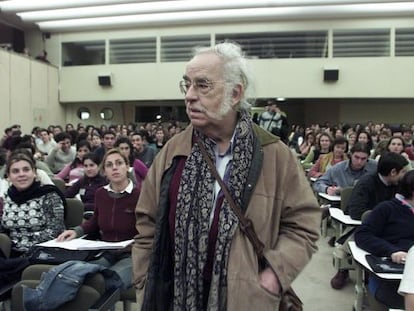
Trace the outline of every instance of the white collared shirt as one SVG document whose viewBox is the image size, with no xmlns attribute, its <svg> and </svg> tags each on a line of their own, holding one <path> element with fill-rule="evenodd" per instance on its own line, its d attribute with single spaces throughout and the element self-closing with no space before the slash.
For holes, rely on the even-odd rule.
<svg viewBox="0 0 414 311">
<path fill-rule="evenodd" d="M 133 190 L 134 186 L 132 181 L 129 178 L 129 182 L 126 188 L 119 192 L 111 188 L 111 184 L 105 185 L 104 188 L 105 189 L 109 192 L 118 193 L 122 193 L 127 192 L 125 193 L 131 194 Z"/>
</svg>

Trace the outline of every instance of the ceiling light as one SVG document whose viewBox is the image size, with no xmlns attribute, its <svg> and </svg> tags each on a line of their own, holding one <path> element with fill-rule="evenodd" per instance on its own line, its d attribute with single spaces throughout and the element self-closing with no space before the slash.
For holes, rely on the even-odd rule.
<svg viewBox="0 0 414 311">
<path fill-rule="evenodd" d="M 92 6 L 109 4 L 132 3 L 150 1 L 148 0 L 35 0 L 9 0 L 7 1 L 0 1 L 0 7 L 1 11 L 6 12 L 18 12 L 36 10 L 43 10 L 56 9 L 76 7 L 85 7 Z"/>
<path fill-rule="evenodd" d="M 400 16 L 412 16 L 414 13 L 414 3 L 385 3 L 381 4 L 356 4 L 339 6 L 320 6 L 316 7 L 312 6 L 292 7 L 233 9 L 229 10 L 215 10 L 165 13 L 141 14 L 117 16 L 76 19 L 46 21 L 37 23 L 42 30 L 51 32 L 56 31 L 86 30 L 91 29 L 114 28 L 138 26 L 171 25 L 195 23 L 204 23 L 213 21 L 215 23 L 237 21 L 262 21 L 265 19 L 273 19 L 284 20 L 299 17 L 302 19 L 321 18 L 360 17 L 367 16 L 374 13 L 377 15 L 392 16 L 397 14 Z"/>
</svg>

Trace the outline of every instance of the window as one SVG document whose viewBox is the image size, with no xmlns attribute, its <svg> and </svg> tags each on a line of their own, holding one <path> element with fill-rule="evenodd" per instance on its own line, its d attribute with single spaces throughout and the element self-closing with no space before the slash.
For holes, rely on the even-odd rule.
<svg viewBox="0 0 414 311">
<path fill-rule="evenodd" d="M 390 56 L 390 29 L 365 29 L 363 30 L 335 30 L 333 33 L 333 57 L 381 57 Z"/>
<path fill-rule="evenodd" d="M 197 46 L 201 46 L 210 47 L 210 35 L 199 35 L 197 36 L 185 36 L 163 37 L 161 39 L 161 62 L 173 62 L 188 61 L 191 57 L 193 48 Z"/>
<path fill-rule="evenodd" d="M 101 40 L 102 41 L 76 42 L 68 42 L 62 43 L 62 58 L 63 66 L 71 66 L 92 65 L 105 64 L 105 41 Z"/>
<path fill-rule="evenodd" d="M 262 59 L 273 58 L 322 58 L 327 57 L 327 45 L 328 31 L 306 31 L 293 32 L 257 33 L 235 34 L 216 34 L 216 42 L 222 42 L 226 40 L 234 41 L 240 44 L 247 55 L 252 58 L 258 58 Z"/>
<path fill-rule="evenodd" d="M 88 108 L 84 107 L 80 107 L 77 112 L 77 114 L 78 118 L 82 120 L 86 120 L 90 118 L 90 110 Z"/>
<path fill-rule="evenodd" d="M 414 56 L 414 28 L 408 28 L 404 29 L 396 29 L 395 38 L 395 56 Z"/>
<path fill-rule="evenodd" d="M 100 113 L 100 115 L 101 119 L 106 120 L 111 120 L 113 117 L 113 110 L 110 108 L 103 108 Z"/>
<path fill-rule="evenodd" d="M 123 39 L 111 40 L 110 39 L 109 46 L 110 64 L 116 64 L 139 63 L 156 63 L 156 38 Z"/>
</svg>

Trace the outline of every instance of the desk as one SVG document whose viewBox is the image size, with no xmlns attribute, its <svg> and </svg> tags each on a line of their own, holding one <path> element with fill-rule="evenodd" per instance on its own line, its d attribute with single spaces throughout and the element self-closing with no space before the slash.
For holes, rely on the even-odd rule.
<svg viewBox="0 0 414 311">
<path fill-rule="evenodd" d="M 359 220 L 355 220 L 353 219 L 348 215 L 344 214 L 344 213 L 341 209 L 337 208 L 329 208 L 330 216 L 342 224 L 348 226 L 358 226 L 362 224 L 363 223 Z"/>
<path fill-rule="evenodd" d="M 333 205 L 338 206 L 339 203 L 340 205 L 341 197 L 339 196 L 332 196 L 322 192 L 319 192 L 318 195 L 319 198 L 325 203 L 329 205 Z M 321 226 L 322 224 L 321 232 L 322 236 L 326 237 L 327 233 L 328 218 L 323 218 Z M 325 206 L 320 206 L 323 207 Z"/>
<path fill-rule="evenodd" d="M 365 255 L 370 254 L 363 250 L 356 245 L 355 241 L 350 241 L 348 244 L 354 261 L 358 263 L 356 270 L 356 280 L 355 289 L 356 295 L 354 305 L 355 311 L 362 311 L 362 303 L 364 294 L 363 277 L 363 270 L 365 269 L 370 271 L 380 278 L 384 279 L 393 280 L 402 280 L 402 274 L 377 273 L 373 272 L 372 268 L 369 265 L 366 259 Z"/>
<path fill-rule="evenodd" d="M 340 203 L 341 201 L 341 197 L 338 195 L 329 195 L 325 193 L 319 191 L 318 196 L 326 201 L 333 203 Z"/>
</svg>

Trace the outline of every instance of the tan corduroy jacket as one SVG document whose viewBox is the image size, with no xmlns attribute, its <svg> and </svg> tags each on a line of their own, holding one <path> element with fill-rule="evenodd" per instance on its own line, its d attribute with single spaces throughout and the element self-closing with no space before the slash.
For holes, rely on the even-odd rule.
<svg viewBox="0 0 414 311">
<path fill-rule="evenodd" d="M 312 253 L 316 251 L 315 243 L 319 236 L 321 214 L 317 202 L 301 167 L 289 148 L 276 137 L 256 126 L 254 128 L 257 140 L 256 150 L 262 163 L 256 179 L 246 185 L 250 198 L 245 215 L 253 221 L 256 232 L 266 248 L 265 253 L 266 260 L 278 277 L 283 290 L 286 290 L 311 258 Z M 142 302 L 148 268 L 153 244 L 157 214 L 159 206 L 163 174 L 172 164 L 175 156 L 189 156 L 193 129 L 190 125 L 186 130 L 173 138 L 162 149 L 151 167 L 144 183 L 136 210 L 138 236 L 137 234 L 132 252 L 133 257 L 134 281 L 137 291 L 137 298 Z M 227 310 L 277 310 L 280 298 L 259 286 L 259 271 L 257 257 L 248 238 L 238 229 L 233 238 L 230 254 L 228 269 Z"/>
</svg>

